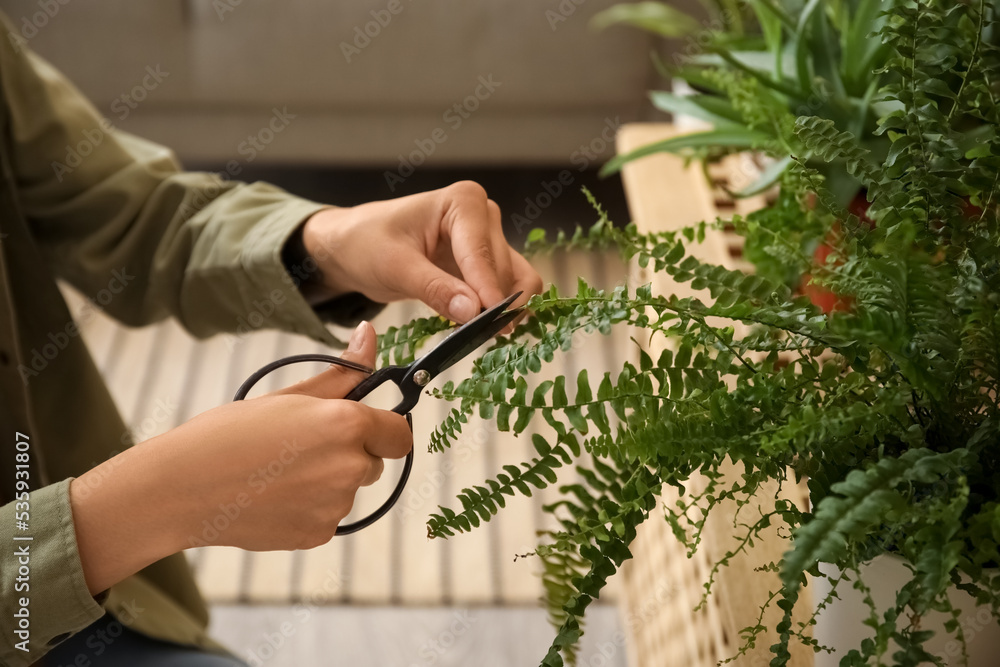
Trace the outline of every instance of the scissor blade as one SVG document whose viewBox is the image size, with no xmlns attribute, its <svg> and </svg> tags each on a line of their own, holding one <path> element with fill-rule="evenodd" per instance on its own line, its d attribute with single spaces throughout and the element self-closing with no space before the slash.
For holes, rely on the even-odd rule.
<svg viewBox="0 0 1000 667">
<path fill-rule="evenodd" d="M 521 308 L 511 311 L 507 311 L 494 320 L 488 328 L 484 328 L 461 347 L 456 349 L 452 354 L 438 363 L 438 372 L 448 368 L 474 351 L 493 337 L 521 314 Z"/>
<path fill-rule="evenodd" d="M 520 296 L 521 291 L 510 296 L 460 327 L 453 332 L 427 354 L 415 362 L 412 368 L 427 370 L 432 378 L 472 352 L 494 336 L 520 315 L 523 309 L 504 310 Z"/>
</svg>

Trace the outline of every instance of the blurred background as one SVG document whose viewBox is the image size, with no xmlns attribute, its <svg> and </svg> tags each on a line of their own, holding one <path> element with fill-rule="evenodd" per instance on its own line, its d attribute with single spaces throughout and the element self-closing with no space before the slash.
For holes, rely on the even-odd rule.
<svg viewBox="0 0 1000 667">
<path fill-rule="evenodd" d="M 593 189 L 620 221 L 627 217 L 618 180 L 596 180 L 594 171 L 612 153 L 614 130 L 623 123 L 653 117 L 646 92 L 658 78 L 649 55 L 652 49 L 671 49 L 641 32 L 617 27 L 600 33 L 588 27 L 589 17 L 615 3 L 608 0 L 549 0 L 541 3 L 386 0 L 340 3 L 311 0 L 174 0 L 154 3 L 107 0 L 97 3 L 54 0 L 46 11 L 38 0 L 3 0 L 0 4 L 30 45 L 70 77 L 115 126 L 172 147 L 187 167 L 215 171 L 243 180 L 266 179 L 301 194 L 342 206 L 426 190 L 468 177 L 480 181 L 504 210 L 511 238 L 525 234 L 529 225 L 512 223 L 515 214 L 548 226 L 589 220 L 589 211 L 578 190 L 583 184 Z M 563 168 L 571 171 L 572 183 L 539 215 L 530 205 Z M 280 131 L 269 131 L 276 116 Z"/>
<path fill-rule="evenodd" d="M 595 172 L 615 150 L 615 133 L 626 122 L 663 119 L 649 104 L 646 91 L 661 84 L 650 55 L 684 47 L 620 27 L 598 33 L 587 25 L 594 14 L 615 3 L 611 0 L 567 0 L 482 2 L 387 0 L 341 3 L 312 0 L 165 0 L 161 1 L 1 0 L 0 6 L 32 48 L 65 73 L 115 126 L 173 148 L 185 166 L 239 180 L 265 180 L 307 198 L 343 206 L 435 189 L 466 178 L 480 182 L 503 210 L 505 234 L 517 246 L 534 226 L 570 229 L 595 219 L 579 188 L 589 187 L 619 225 L 631 219 L 619 177 L 599 179 Z M 480 424 L 455 452 L 431 458 L 421 444 L 449 406 L 422 405 L 415 416 L 417 466 L 401 508 L 372 529 L 309 552 L 253 554 L 225 548 L 194 548 L 188 553 L 204 592 L 214 606 L 213 633 L 252 664 L 317 665 L 325 655 L 352 665 L 517 665 L 538 663 L 554 635 L 541 604 L 537 561 L 514 557 L 532 550 L 547 495 L 518 499 L 483 530 L 442 543 L 427 541 L 423 521 L 438 504 L 453 506 L 456 491 L 494 475 L 500 465 L 530 458 L 527 440 L 508 442 Z M 278 356 L 322 349 L 310 340 L 273 332 L 195 342 L 171 322 L 137 331 L 94 317 L 83 332 L 126 418 L 141 440 L 153 436 L 229 399 L 246 374 Z M 589 616 L 580 664 L 627 665 L 615 585 Z M 593 254 L 536 259 L 545 279 L 572 288 L 579 274 L 610 288 L 627 273 L 616 257 Z M 585 360 L 597 373 L 626 353 L 627 339 L 582 339 L 557 373 L 567 373 Z M 374 322 L 379 331 L 426 312 L 418 303 L 392 306 Z M 380 503 L 396 476 L 390 467 L 381 483 L 356 508 L 357 515 Z M 675 591 L 650 590 L 644 603 L 656 605 Z M 695 10 L 695 1 L 674 4 Z"/>
</svg>

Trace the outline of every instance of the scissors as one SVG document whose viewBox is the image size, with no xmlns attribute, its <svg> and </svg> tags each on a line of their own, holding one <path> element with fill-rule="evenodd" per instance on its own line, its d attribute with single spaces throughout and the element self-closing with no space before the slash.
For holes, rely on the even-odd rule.
<svg viewBox="0 0 1000 667">
<path fill-rule="evenodd" d="M 456 329 L 430 351 L 410 364 L 402 366 L 392 365 L 375 370 L 366 366 L 326 354 L 302 354 L 285 357 L 264 366 L 249 377 L 238 389 L 233 400 L 243 400 L 255 384 L 268 374 L 287 365 L 305 362 L 324 362 L 350 368 L 368 374 L 344 399 L 358 402 L 387 381 L 398 386 L 402 399 L 391 411 L 405 416 L 412 432 L 412 420 L 410 412 L 416 405 L 423 389 L 431 380 L 482 345 L 518 317 L 524 308 L 506 310 L 523 292 L 517 292 Z M 335 535 L 347 535 L 358 531 L 374 523 L 391 509 L 401 495 L 412 469 L 413 449 L 405 457 L 402 473 L 390 497 L 376 510 L 364 518 L 350 524 L 338 526 Z"/>
</svg>

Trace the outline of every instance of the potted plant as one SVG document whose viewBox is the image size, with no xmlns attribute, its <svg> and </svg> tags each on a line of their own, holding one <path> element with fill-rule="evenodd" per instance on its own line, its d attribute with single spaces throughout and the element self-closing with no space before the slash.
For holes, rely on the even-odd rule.
<svg viewBox="0 0 1000 667">
<path fill-rule="evenodd" d="M 605 174 L 640 156 L 661 151 L 681 152 L 708 162 L 732 152 L 758 148 L 758 155 L 772 155 L 755 180 L 731 194 L 737 197 L 752 196 L 775 186 L 790 166 L 796 145 L 787 143 L 788 125 L 795 117 L 812 116 L 832 120 L 839 129 L 850 133 L 878 160 L 888 151 L 889 138 L 877 132 L 877 119 L 887 111 L 887 103 L 876 95 L 891 74 L 884 69 L 890 46 L 870 36 L 881 30 L 886 12 L 896 0 L 867 0 L 820 2 L 760 0 L 739 4 L 717 0 L 702 0 L 710 16 L 703 25 L 678 10 L 654 1 L 615 6 L 594 18 L 598 27 L 625 23 L 664 34 L 663 24 L 683 27 L 692 43 L 675 53 L 670 75 L 694 88 L 695 95 L 681 95 L 657 90 L 649 95 L 654 106 L 663 111 L 687 116 L 712 124 L 708 131 L 670 139 L 615 158 L 605 168 Z M 758 245 L 769 241 L 750 234 L 744 251 L 760 273 L 798 288 L 826 312 L 842 305 L 837 296 L 812 281 L 811 267 L 779 260 Z M 841 160 L 811 160 L 808 165 L 822 174 L 828 190 L 839 205 L 862 217 L 868 206 L 860 183 Z M 821 234 L 822 227 L 792 216 L 782 231 L 787 241 L 796 242 L 816 266 L 824 264 L 831 248 Z"/>
<path fill-rule="evenodd" d="M 663 484 L 681 486 L 696 471 L 710 480 L 698 506 L 703 517 L 726 499 L 749 503 L 763 483 L 808 478 L 811 512 L 781 501 L 743 534 L 745 548 L 768 525 L 781 524 L 791 536 L 786 554 L 773 568 L 780 572 L 781 588 L 770 602 L 784 611 L 771 665 L 788 665 L 790 643 L 800 641 L 821 650 L 806 623 L 792 623 L 791 609 L 809 575 L 843 577 L 864 593 L 869 587 L 857 571 L 880 554 L 894 554 L 907 572 L 893 600 L 869 607 L 870 637 L 851 649 L 841 664 L 948 664 L 924 648 L 931 634 L 920 621 L 934 611 L 950 616 L 944 627 L 964 653 L 968 637 L 947 592 L 954 585 L 1000 618 L 1000 224 L 1000 120 L 995 79 L 1000 57 L 992 41 L 997 9 L 986 1 L 903 0 L 893 3 L 750 0 L 766 46 L 781 62 L 712 47 L 719 60 L 699 63 L 689 79 L 708 91 L 687 100 L 668 98 L 675 110 L 698 108 L 715 129 L 640 152 L 691 150 L 703 158 L 734 150 L 757 150 L 770 159 L 759 187 L 776 187 L 774 202 L 749 217 L 730 220 L 753 248 L 759 271 L 751 275 L 704 263 L 687 253 L 705 225 L 676 233 L 641 234 L 634 226 L 614 227 L 602 213 L 591 229 L 548 243 L 538 231 L 530 236 L 533 249 L 617 247 L 629 259 L 710 294 L 704 299 L 654 293 L 648 285 L 603 290 L 582 282 L 576 294 L 543 293 L 529 302 L 534 316 L 483 354 L 467 379 L 432 392 L 458 405 L 433 435 L 431 450 L 447 448 L 475 412 L 504 430 L 522 434 L 533 420 L 543 420 L 551 435 L 531 435 L 538 456 L 460 494 L 456 508 L 441 508 L 427 523 L 432 538 L 473 530 L 504 506 L 506 497 L 552 484 L 560 467 L 577 464 L 583 482 L 563 487 L 561 501 L 549 506 L 563 529 L 546 535 L 535 553 L 544 560 L 546 584 L 560 629 L 542 665 L 560 665 L 573 654 L 585 609 L 625 559 L 640 522 L 660 519 L 653 511 Z M 617 325 L 673 342 L 657 359 L 644 352 L 616 373 L 537 382 L 535 372 L 570 347 L 574 331 L 608 331 Z M 831 104 L 829 115 L 797 114 L 798 95 L 819 86 L 814 80 L 858 70 L 848 90 L 860 91 L 869 67 L 878 67 L 858 104 Z M 796 290 L 788 265 L 847 300 L 850 306 L 826 313 Z M 678 538 L 694 548 L 703 523 L 674 508 L 664 508 Z M 405 354 L 435 326 L 430 320 L 393 333 L 392 343 Z M 837 181 L 849 179 L 864 196 L 869 224 L 848 209 L 855 193 Z M 735 484 L 718 485 L 723 464 L 734 461 L 745 472 Z M 845 43 L 874 55 L 848 67 Z M 823 265 L 813 265 L 811 243 L 832 247 Z M 763 628 L 748 627 L 744 634 L 744 651 Z M 766 83 L 765 62 L 772 66 L 777 86 Z"/>
</svg>

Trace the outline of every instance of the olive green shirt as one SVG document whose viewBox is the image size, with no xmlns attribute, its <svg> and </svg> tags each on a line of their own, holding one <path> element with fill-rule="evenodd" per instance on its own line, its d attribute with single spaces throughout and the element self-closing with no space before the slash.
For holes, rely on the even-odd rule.
<svg viewBox="0 0 1000 667">
<path fill-rule="evenodd" d="M 25 46 L 5 18 L 0 16 L 0 260 L 0 629 L 0 664 L 13 667 L 31 664 L 62 639 L 100 618 L 106 611 L 145 635 L 221 651 L 206 635 L 207 611 L 182 553 L 167 557 L 94 598 L 89 594 L 82 571 L 68 492 L 70 480 L 119 451 L 128 433 L 57 288 L 56 278 L 67 281 L 111 316 L 128 325 L 142 326 L 172 315 L 197 338 L 238 330 L 264 298 L 278 305 L 263 326 L 301 333 L 332 345 L 339 344 L 324 325 L 324 319 L 347 323 L 353 319 L 336 301 L 314 309 L 304 299 L 282 261 L 282 248 L 295 230 L 323 205 L 297 198 L 269 185 L 226 182 L 211 174 L 183 172 L 169 150 L 112 128 L 69 82 Z"/>
</svg>

